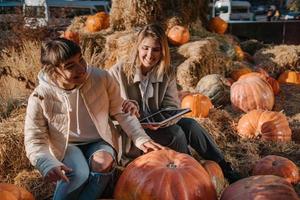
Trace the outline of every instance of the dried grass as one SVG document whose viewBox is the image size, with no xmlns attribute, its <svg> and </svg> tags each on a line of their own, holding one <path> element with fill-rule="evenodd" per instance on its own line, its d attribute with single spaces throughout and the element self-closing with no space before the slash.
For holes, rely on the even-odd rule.
<svg viewBox="0 0 300 200">
<path fill-rule="evenodd" d="M 209 38 L 197 41 L 188 43 L 183 45 L 178 48 L 178 54 L 181 55 L 187 59 L 177 67 L 177 77 L 178 83 L 183 90 L 191 91 L 193 92 L 199 80 L 204 76 L 210 74 L 217 74 L 224 75 L 228 72 L 232 65 L 231 59 L 224 54 L 219 48 L 218 42 L 212 38 Z"/>
<path fill-rule="evenodd" d="M 198 19 L 200 19 L 204 25 L 206 22 L 206 16 L 208 12 L 208 0 L 155 0 L 157 1 L 149 0 L 113 0 L 112 3 L 112 8 L 110 14 L 110 21 L 111 27 L 115 30 L 123 30 L 127 29 L 130 30 L 135 27 L 142 26 L 154 22 L 167 23 L 170 18 L 174 17 L 178 17 L 183 24 L 188 25 Z"/>
<path fill-rule="evenodd" d="M 49 184 L 51 183 L 45 181 L 41 175 L 37 170 L 27 171 L 29 170 L 22 170 L 14 179 L 14 184 L 25 188 L 34 195 L 34 197 L 38 200 L 43 200 L 50 199 L 50 198 L 53 194 L 55 188 L 53 184 Z"/>
<path fill-rule="evenodd" d="M 255 63 L 264 69 L 274 77 L 278 77 L 283 71 L 288 70 L 293 70 L 300 71 L 300 45 L 296 46 L 297 45 L 279 45 L 271 47 L 267 48 L 264 48 L 258 51 L 254 54 L 254 57 Z"/>
<path fill-rule="evenodd" d="M 30 163 L 25 154 L 23 128 L 24 124 L 25 108 L 21 108 L 16 110 L 12 113 L 10 118 L 0 123 L 0 145 L 1 143 L 0 150 L 0 175 L 1 179 L 9 179 L 15 176 L 20 171 L 24 169 L 30 169 L 31 167 Z"/>
</svg>

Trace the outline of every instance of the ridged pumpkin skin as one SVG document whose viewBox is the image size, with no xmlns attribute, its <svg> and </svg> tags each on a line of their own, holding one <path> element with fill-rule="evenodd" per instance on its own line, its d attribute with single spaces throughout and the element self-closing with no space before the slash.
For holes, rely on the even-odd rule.
<svg viewBox="0 0 300 200">
<path fill-rule="evenodd" d="M 171 44 L 178 46 L 184 44 L 188 42 L 190 38 L 190 34 L 188 28 L 179 25 L 175 25 L 168 31 L 167 36 Z"/>
<path fill-rule="evenodd" d="M 267 111 L 259 110 L 253 110 L 246 114 L 241 117 L 238 123 L 237 130 L 239 135 L 243 138 L 260 138 L 267 141 L 291 141 L 291 137 L 292 133 L 285 115 L 280 112 Z"/>
<path fill-rule="evenodd" d="M 85 30 L 88 32 L 92 32 L 90 33 L 101 31 L 99 30 L 105 29 L 109 27 L 109 15 L 104 12 L 103 12 L 96 13 L 98 14 L 88 16 L 85 23 Z"/>
<path fill-rule="evenodd" d="M 299 200 L 298 196 L 291 184 L 284 179 L 280 177 L 272 175 L 262 175 L 258 176 L 253 176 L 246 178 L 240 180 L 232 184 L 223 191 L 221 198 L 221 200 Z"/>
<path fill-rule="evenodd" d="M 289 183 L 294 184 L 298 183 L 299 181 L 299 170 L 295 163 L 288 159 L 280 156 L 273 155 L 269 155 L 259 160 L 255 165 L 252 172 L 252 175 L 276 175 L 286 179 Z"/>
<path fill-rule="evenodd" d="M 23 188 L 12 184 L 0 183 L 0 198 L 1 200 L 5 199 L 1 194 L 2 190 L 3 191 L 10 193 L 11 195 L 9 195 L 6 193 L 4 193 L 8 195 L 5 196 L 8 197 L 12 195 L 15 198 L 11 198 L 11 199 L 22 200 L 33 200 L 35 199 L 33 195 L 25 189 Z"/>
<path fill-rule="evenodd" d="M 215 17 L 213 18 L 209 21 L 208 28 L 211 32 L 214 32 L 220 34 L 224 34 L 226 31 L 228 27 L 228 23 L 219 17 Z"/>
<path fill-rule="evenodd" d="M 295 71 L 288 71 L 284 72 L 279 76 L 278 81 L 280 83 L 287 83 L 296 84 L 300 84 L 300 73 Z"/>
<path fill-rule="evenodd" d="M 224 188 L 225 186 L 225 181 L 223 173 L 221 168 L 216 162 L 209 160 L 205 160 L 201 162 L 202 165 L 209 175 L 214 186 L 216 190 L 217 194 L 220 194 Z"/>
<path fill-rule="evenodd" d="M 273 90 L 269 83 L 262 79 L 262 78 L 255 76 L 248 76 L 233 83 L 231 87 L 230 96 L 232 105 L 237 108 L 245 112 L 248 112 L 255 109 L 272 110 L 274 103 L 275 100 Z"/>
<path fill-rule="evenodd" d="M 184 96 L 181 102 L 181 108 L 190 108 L 191 110 L 192 111 L 184 116 L 191 117 L 204 118 L 208 116 L 209 112 L 210 109 L 213 108 L 213 105 L 208 97 L 199 93 L 193 93 Z"/>
<path fill-rule="evenodd" d="M 151 152 L 137 158 L 126 167 L 119 179 L 116 186 L 114 196 L 116 200 L 185 200 L 197 200 L 201 199 L 210 200 L 217 200 L 216 192 L 208 174 L 202 166 L 192 157 L 186 154 L 176 152 L 172 150 L 160 150 Z"/>
<path fill-rule="evenodd" d="M 212 102 L 215 106 L 225 105 L 230 102 L 230 87 L 231 83 L 225 78 L 222 76 L 218 74 L 211 74 L 205 76 L 200 79 L 195 88 L 195 91 L 200 93 L 208 97 Z"/>
</svg>

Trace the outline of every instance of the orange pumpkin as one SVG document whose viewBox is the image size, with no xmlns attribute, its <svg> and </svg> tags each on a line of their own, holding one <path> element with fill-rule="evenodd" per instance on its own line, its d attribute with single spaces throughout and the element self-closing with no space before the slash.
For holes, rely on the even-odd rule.
<svg viewBox="0 0 300 200">
<path fill-rule="evenodd" d="M 240 61 L 244 60 L 245 57 L 244 52 L 239 45 L 234 45 L 235 53 L 237 60 L 241 60 Z"/>
<path fill-rule="evenodd" d="M 234 107 L 246 112 L 256 109 L 271 110 L 273 109 L 275 99 L 274 96 L 273 90 L 269 83 L 262 79 L 262 78 L 255 76 L 248 76 L 233 83 L 231 87 L 230 95 L 231 99 L 231 102 Z"/>
<path fill-rule="evenodd" d="M 220 34 L 224 34 L 226 31 L 228 27 L 228 23 L 219 17 L 215 17 L 211 19 L 208 24 L 208 30 L 211 30 L 209 31 L 214 32 Z"/>
<path fill-rule="evenodd" d="M 74 32 L 69 30 L 66 30 L 63 35 L 63 37 L 76 43 L 79 44 L 80 40 L 79 41 L 79 36 L 78 32 Z"/>
<path fill-rule="evenodd" d="M 176 25 L 171 28 L 170 29 L 167 34 L 168 39 L 171 44 L 178 46 L 184 44 L 188 42 L 190 38 L 190 34 L 188 28 L 178 25 Z"/>
<path fill-rule="evenodd" d="M 217 192 L 217 194 L 221 194 L 219 193 L 224 189 L 225 185 L 225 181 L 224 176 L 222 170 L 219 165 L 215 162 L 210 160 L 205 160 L 201 162 L 202 165 L 209 175 L 214 186 Z"/>
<path fill-rule="evenodd" d="M 88 32 L 97 32 L 103 29 L 105 29 L 109 27 L 109 15 L 104 12 L 99 12 L 101 13 L 96 13 L 98 14 L 88 16 L 85 23 L 85 30 Z"/>
<path fill-rule="evenodd" d="M 287 83 L 296 84 L 300 84 L 300 73 L 295 71 L 287 71 L 280 74 L 280 75 L 278 79 L 279 83 Z"/>
<path fill-rule="evenodd" d="M 115 200 L 154 200 L 158 199 L 165 200 L 177 199 L 184 200 L 191 200 L 202 199 L 217 200 L 216 192 L 208 174 L 202 166 L 195 159 L 188 155 L 171 150 L 160 150 L 156 151 L 153 151 L 137 158 L 127 166 L 121 175 L 117 183 L 114 194 Z"/>
<path fill-rule="evenodd" d="M 239 77 L 241 78 L 238 79 L 242 79 L 249 76 L 257 76 L 263 79 L 269 83 L 272 88 L 272 89 L 274 93 L 274 95 L 278 95 L 280 91 L 280 86 L 278 81 L 270 76 L 269 75 L 266 71 L 260 68 L 259 70 L 258 68 L 258 72 L 253 72 L 245 74 Z"/>
<path fill-rule="evenodd" d="M 12 200 L 33 200 L 35 199 L 33 195 L 25 189 L 23 188 L 12 184 L 0 183 L 0 194 L 1 200 L 7 199 Z"/>
<path fill-rule="evenodd" d="M 213 105 L 210 99 L 206 96 L 199 93 L 193 93 L 184 96 L 181 102 L 181 108 L 190 108 L 191 110 L 191 112 L 187 114 L 185 116 L 192 117 L 204 118 L 208 116 L 209 112 L 210 109 L 213 108 Z"/>
<path fill-rule="evenodd" d="M 258 176 L 253 176 L 246 178 L 240 180 L 232 184 L 223 191 L 221 198 L 221 200 L 299 200 L 298 196 L 291 184 L 284 179 L 280 177 L 272 175 L 262 175 Z"/>
<path fill-rule="evenodd" d="M 291 130 L 289 124 L 285 115 L 280 112 L 267 111 L 259 110 L 253 110 L 241 117 L 238 123 L 237 130 L 239 135 L 243 138 L 255 138 L 260 137 L 264 140 L 275 141 L 291 141 Z"/>
<path fill-rule="evenodd" d="M 276 175 L 285 178 L 289 183 L 293 184 L 297 184 L 299 181 L 299 170 L 296 164 L 294 163 L 290 160 L 286 158 L 279 156 L 273 155 L 269 155 L 259 160 L 255 165 L 252 172 L 253 175 Z"/>
<path fill-rule="evenodd" d="M 240 77 L 244 75 L 252 72 L 253 71 L 249 68 L 245 66 L 242 66 L 242 67 L 235 69 L 231 72 L 230 77 L 235 81 L 237 81 Z"/>
</svg>

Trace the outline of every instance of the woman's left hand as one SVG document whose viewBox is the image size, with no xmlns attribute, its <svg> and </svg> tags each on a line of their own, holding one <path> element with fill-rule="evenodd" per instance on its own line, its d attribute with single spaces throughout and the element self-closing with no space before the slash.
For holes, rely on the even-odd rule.
<svg viewBox="0 0 300 200">
<path fill-rule="evenodd" d="M 147 152 L 158 150 L 167 149 L 167 148 L 153 141 L 148 141 L 144 143 L 143 143 L 140 148 L 144 153 L 149 153 Z"/>
<path fill-rule="evenodd" d="M 122 111 L 126 113 L 130 112 L 131 115 L 135 115 L 138 119 L 140 117 L 139 110 L 137 106 L 132 101 L 128 100 L 124 100 L 124 101 L 122 105 Z"/>
</svg>

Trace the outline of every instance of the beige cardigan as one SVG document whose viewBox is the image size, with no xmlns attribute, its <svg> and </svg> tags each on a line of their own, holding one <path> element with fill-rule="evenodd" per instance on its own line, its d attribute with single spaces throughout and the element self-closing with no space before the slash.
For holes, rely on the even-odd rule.
<svg viewBox="0 0 300 200">
<path fill-rule="evenodd" d="M 62 165 L 61 161 L 64 157 L 64 155 L 68 142 L 70 120 L 68 109 L 68 103 L 63 94 L 50 84 L 40 79 L 39 84 L 29 98 L 25 122 L 25 148 L 27 156 L 33 165 L 37 167 L 44 176 L 51 168 Z M 120 96 L 120 91 L 118 86 L 114 79 L 106 71 L 94 68 L 88 68 L 89 75 L 86 81 L 79 90 L 92 120 L 94 123 L 101 137 L 107 142 L 112 145 L 117 152 L 119 152 L 118 158 L 120 159 L 122 148 L 119 144 L 121 140 L 119 133 L 114 129 L 110 120 L 109 115 L 113 117 L 118 121 L 122 128 L 134 142 L 137 147 L 140 147 L 143 143 L 151 140 L 146 134 L 136 118 L 122 112 L 122 104 L 123 100 Z"/>
<path fill-rule="evenodd" d="M 148 99 L 146 102 L 152 113 L 163 108 L 179 108 L 179 102 L 178 93 L 176 85 L 176 81 L 175 76 L 165 76 L 167 75 L 158 76 L 152 72 L 149 78 L 151 83 L 153 87 L 153 97 Z M 140 72 L 137 71 L 134 77 L 133 84 L 129 84 L 126 76 L 122 69 L 123 65 L 122 63 L 118 63 L 112 67 L 109 71 L 119 84 L 120 85 L 121 95 L 125 99 L 129 99 L 137 101 L 140 108 L 142 105 L 142 99 L 140 90 L 139 85 L 140 80 L 141 82 L 141 77 L 139 76 Z"/>
</svg>

